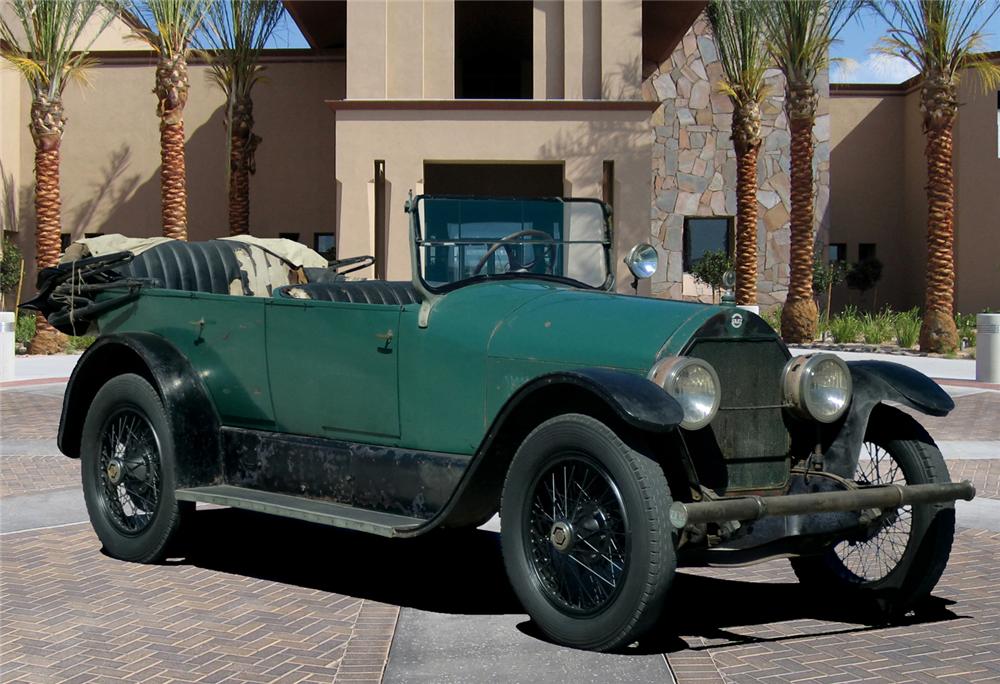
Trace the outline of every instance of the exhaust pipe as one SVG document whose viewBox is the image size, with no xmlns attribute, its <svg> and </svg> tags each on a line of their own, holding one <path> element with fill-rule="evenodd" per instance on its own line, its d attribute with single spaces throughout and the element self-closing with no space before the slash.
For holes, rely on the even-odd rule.
<svg viewBox="0 0 1000 684">
<path fill-rule="evenodd" d="M 827 512 L 840 512 L 870 509 L 892 509 L 906 505 L 951 502 L 957 499 L 969 501 L 975 497 L 975 488 L 968 480 L 960 483 L 905 485 L 894 484 L 839 491 L 763 497 L 755 496 L 715 500 L 692 503 L 674 502 L 668 512 L 674 528 L 681 529 L 688 525 L 755 520 L 765 517 Z"/>
</svg>

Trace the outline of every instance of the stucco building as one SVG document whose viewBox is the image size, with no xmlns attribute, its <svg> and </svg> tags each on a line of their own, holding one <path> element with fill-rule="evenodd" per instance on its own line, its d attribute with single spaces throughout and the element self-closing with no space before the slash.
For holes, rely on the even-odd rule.
<svg viewBox="0 0 1000 684">
<path fill-rule="evenodd" d="M 878 300 L 899 310 L 923 305 L 925 280 L 927 219 L 925 141 L 919 109 L 920 89 L 918 77 L 897 85 L 833 85 L 830 91 L 832 184 L 830 246 L 850 263 L 871 254 L 883 262 L 883 275 L 878 287 Z M 959 112 L 954 134 L 956 309 L 964 314 L 1000 308 L 1000 91 L 983 92 L 976 74 L 968 69 L 962 76 L 959 94 Z M 843 302 L 859 298 L 841 287 L 837 299 Z M 1000 53 L 992 53 L 991 58 L 1000 62 Z"/>
<path fill-rule="evenodd" d="M 652 282 L 642 284 L 657 296 L 709 298 L 685 272 L 704 249 L 732 249 L 735 208 L 735 156 L 730 138 L 731 106 L 716 87 L 722 70 L 702 12 L 706 2 L 655 2 L 648 0 L 543 0 L 516 2 L 468 2 L 461 0 L 337 0 L 330 2 L 284 2 L 312 47 L 266 53 L 267 80 L 254 91 L 256 130 L 263 138 L 251 187 L 251 232 L 264 236 L 286 236 L 344 257 L 368 252 L 378 257 L 377 276 L 408 279 L 407 226 L 401 204 L 409 192 L 497 195 L 559 195 L 602 198 L 613 205 L 620 288 L 629 284 L 621 258 L 633 243 L 650 240 L 661 252 L 661 266 Z M 95 46 L 100 64 L 91 71 L 91 88 L 68 87 L 65 98 L 69 120 L 63 147 L 63 221 L 67 240 L 94 233 L 157 234 L 159 230 L 159 154 L 152 57 L 116 23 Z M 207 67 L 193 60 L 186 118 L 190 238 L 207 239 L 225 232 L 225 138 L 222 126 L 223 97 L 206 79 Z M 771 72 L 760 167 L 760 260 L 762 303 L 781 301 L 788 282 L 788 136 L 780 74 Z M 29 93 L 16 74 L 6 69 L 1 77 L 0 152 L 20 210 L 21 244 L 32 253 L 30 191 L 33 147 L 26 127 Z M 817 128 L 817 229 L 827 225 L 829 120 L 825 95 Z"/>
</svg>

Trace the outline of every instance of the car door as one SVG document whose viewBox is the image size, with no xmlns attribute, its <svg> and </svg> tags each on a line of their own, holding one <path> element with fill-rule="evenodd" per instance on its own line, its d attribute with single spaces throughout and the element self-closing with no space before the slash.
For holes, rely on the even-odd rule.
<svg viewBox="0 0 1000 684">
<path fill-rule="evenodd" d="M 284 432 L 359 441 L 386 442 L 399 436 L 397 353 L 400 306 L 275 298 L 269 308 L 267 331 L 267 359 L 277 428 Z"/>
</svg>

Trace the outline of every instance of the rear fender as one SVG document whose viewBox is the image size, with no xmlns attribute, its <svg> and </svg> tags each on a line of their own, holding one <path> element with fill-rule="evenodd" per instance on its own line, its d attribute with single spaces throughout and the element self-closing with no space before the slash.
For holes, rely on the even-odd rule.
<svg viewBox="0 0 1000 684">
<path fill-rule="evenodd" d="M 200 379 L 184 355 L 166 339 L 147 331 L 102 336 L 81 356 L 69 381 L 64 398 L 57 445 L 64 455 L 79 458 L 83 425 L 94 396 L 109 379 L 125 373 L 134 373 L 146 379 L 157 391 L 172 429 L 176 446 L 177 487 L 190 487 L 221 483 L 223 474 L 220 444 L 220 421 L 211 400 Z"/>
<path fill-rule="evenodd" d="M 853 478 L 872 411 L 879 404 L 886 401 L 898 403 L 928 415 L 945 416 L 955 407 L 952 398 L 934 381 L 920 372 L 900 364 L 883 361 L 854 361 L 847 364 L 851 373 L 854 391 L 851 406 L 839 429 L 824 454 L 824 469 L 845 478 Z"/>
</svg>

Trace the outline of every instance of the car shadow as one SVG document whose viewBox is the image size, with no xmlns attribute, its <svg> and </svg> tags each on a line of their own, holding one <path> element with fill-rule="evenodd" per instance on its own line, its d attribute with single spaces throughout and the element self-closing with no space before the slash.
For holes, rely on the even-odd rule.
<svg viewBox="0 0 1000 684">
<path fill-rule="evenodd" d="M 484 530 L 444 531 L 413 539 L 391 539 L 234 509 L 199 510 L 195 523 L 185 536 L 183 563 L 211 570 L 252 577 L 433 612 L 471 615 L 516 614 L 524 612 L 506 580 L 498 534 Z M 885 629 L 885 625 L 855 606 L 832 595 L 809 590 L 796 583 L 764 583 L 707 577 L 680 570 L 675 578 L 663 617 L 647 638 L 621 652 L 636 655 L 722 648 L 732 646 Z M 763 637 L 741 634 L 733 629 L 809 619 L 827 623 L 791 636 Z M 933 597 L 916 613 L 894 623 L 911 625 L 962 619 L 948 608 L 953 602 Z M 547 640 L 530 620 L 518 624 L 518 629 L 531 637 Z M 700 637 L 711 643 L 692 646 L 683 637 Z"/>
</svg>

